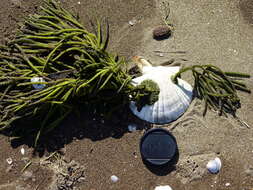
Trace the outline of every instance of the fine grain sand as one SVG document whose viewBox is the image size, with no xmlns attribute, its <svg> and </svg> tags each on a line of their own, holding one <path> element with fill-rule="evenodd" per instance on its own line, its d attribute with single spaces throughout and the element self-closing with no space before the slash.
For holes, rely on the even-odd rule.
<svg viewBox="0 0 253 190">
<path fill-rule="evenodd" d="M 241 120 L 247 123 L 250 129 L 234 118 L 219 117 L 216 112 L 209 111 L 205 117 L 202 116 L 203 106 L 201 102 L 195 99 L 185 114 L 175 122 L 164 126 L 170 130 L 176 138 L 179 149 L 179 154 L 177 166 L 171 170 L 147 168 L 142 162 L 139 151 L 139 141 L 144 131 L 143 129 L 129 134 L 126 129 L 129 123 L 134 123 L 141 129 L 145 124 L 127 113 L 116 116 L 113 121 L 103 121 L 91 118 L 84 118 L 80 121 L 76 121 L 76 118 L 68 118 L 61 127 L 69 128 L 60 136 L 55 135 L 50 141 L 44 157 L 32 157 L 32 148 L 28 148 L 29 143 L 10 146 L 12 145 L 5 136 L 0 136 L 0 190 L 70 189 L 91 190 L 153 190 L 156 185 L 169 185 L 175 190 L 253 190 L 253 95 L 240 93 L 242 108 L 238 110 L 237 115 Z M 111 27 L 111 38 L 110 51 L 115 51 L 128 59 L 135 55 L 140 55 L 150 60 L 155 66 L 172 59 L 184 66 L 196 64 L 213 64 L 227 71 L 233 71 L 246 72 L 253 75 L 253 0 L 247 0 L 123 0 L 78 0 L 63 0 L 63 4 L 68 8 L 79 14 L 81 21 L 89 27 L 88 20 L 97 15 L 109 19 Z M 25 16 L 36 11 L 42 0 L 1 0 L 0 15 L 0 41 L 4 42 L 5 38 L 11 38 L 15 33 L 18 23 L 22 21 Z M 152 40 L 152 29 L 164 23 L 162 19 L 164 15 L 163 4 L 169 3 L 170 11 L 169 20 L 173 25 L 175 29 L 172 36 L 168 40 L 160 41 Z M 209 174 L 205 168 L 206 162 L 218 156 L 222 161 L 222 168 L 219 174 L 213 175 Z M 53 150 L 60 150 L 62 154 L 57 154 L 52 158 L 44 160 Z M 19 171 L 31 160 L 32 164 L 23 174 Z M 111 183 L 110 178 L 113 174 L 119 177 L 118 183 Z M 253 78 L 246 80 L 248 87 L 253 90 Z M 11 167 L 5 162 L 10 157 L 14 160 Z M 22 146 L 27 151 L 23 157 L 20 152 Z M 185 75 L 184 79 L 192 83 L 189 75 Z M 134 25 L 130 26 L 128 21 L 133 21 Z M 159 54 L 154 51 L 164 52 Z"/>
</svg>

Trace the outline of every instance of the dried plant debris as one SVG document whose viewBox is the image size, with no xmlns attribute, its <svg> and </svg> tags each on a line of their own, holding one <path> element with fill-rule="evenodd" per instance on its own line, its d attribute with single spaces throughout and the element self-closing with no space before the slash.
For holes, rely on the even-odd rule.
<svg viewBox="0 0 253 190">
<path fill-rule="evenodd" d="M 54 176 L 55 176 L 53 181 L 49 188 L 50 189 L 55 190 L 53 189 L 62 190 L 67 190 L 78 189 L 76 186 L 81 183 L 85 181 L 85 177 L 86 177 L 84 172 L 85 168 L 75 161 L 73 160 L 69 162 L 64 161 L 64 156 L 56 152 L 49 156 L 49 157 L 42 160 L 40 164 L 48 168 L 54 172 Z"/>
<path fill-rule="evenodd" d="M 236 91 L 242 91 L 247 93 L 251 93 L 251 91 L 242 80 L 242 79 L 251 77 L 249 75 L 244 73 L 232 72 L 224 72 L 219 68 L 213 65 L 194 65 L 194 66 L 183 68 L 174 76 L 172 80 L 176 83 L 178 78 L 180 78 L 181 74 L 187 71 L 191 71 L 194 78 L 195 85 L 194 87 L 197 97 L 205 101 L 205 107 L 203 115 L 205 115 L 208 108 L 215 109 L 213 110 L 219 111 L 219 115 L 227 115 L 227 113 L 231 114 L 235 117 L 236 110 L 241 106 L 239 97 Z"/>
<path fill-rule="evenodd" d="M 134 100 L 142 94 L 153 93 L 149 92 L 147 88 L 137 88 L 131 84 L 132 77 L 125 68 L 126 61 L 106 51 L 109 40 L 109 24 L 104 25 L 97 21 L 96 26 L 96 30 L 94 33 L 87 31 L 74 15 L 63 8 L 53 0 L 47 0 L 39 13 L 28 17 L 15 38 L 6 45 L 0 47 L 0 131 L 7 131 L 13 136 L 17 137 L 30 136 L 34 138 L 36 145 L 41 136 L 49 132 L 59 125 L 63 119 L 75 110 L 79 110 L 80 106 L 89 105 L 96 107 L 101 107 L 101 110 L 107 113 L 111 112 L 117 109 L 122 105 Z M 26 127 L 18 127 L 17 123 L 21 122 L 27 120 L 32 124 L 32 128 Z"/>
</svg>

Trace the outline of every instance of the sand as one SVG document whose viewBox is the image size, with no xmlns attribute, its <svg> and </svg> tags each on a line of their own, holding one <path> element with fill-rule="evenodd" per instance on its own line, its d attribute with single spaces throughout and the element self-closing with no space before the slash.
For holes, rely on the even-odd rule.
<svg viewBox="0 0 253 190">
<path fill-rule="evenodd" d="M 152 190 L 159 185 L 169 185 L 175 190 L 225 190 L 253 190 L 253 95 L 240 93 L 242 108 L 238 110 L 237 116 L 248 124 L 249 128 L 233 118 L 219 117 L 216 112 L 209 111 L 206 117 L 202 117 L 203 104 L 195 98 L 185 114 L 175 122 L 163 126 L 171 131 L 177 141 L 179 149 L 178 161 L 175 167 L 170 170 L 149 168 L 143 164 L 139 151 L 139 141 L 144 132 L 143 128 L 148 125 L 133 117 L 130 113 L 123 111 L 117 115 L 113 121 L 104 121 L 97 118 L 89 118 L 89 114 L 85 114 L 82 120 L 77 121 L 75 117 L 68 118 L 55 134 L 51 135 L 48 142 L 45 146 L 44 154 L 33 156 L 33 149 L 29 147 L 29 143 L 11 144 L 6 136 L 0 135 L 0 190 L 43 190 L 69 189 L 82 190 Z M 110 50 L 118 53 L 128 59 L 134 55 L 140 55 L 150 60 L 155 66 L 172 59 L 184 66 L 196 64 L 214 64 L 225 70 L 245 72 L 253 75 L 253 0 L 166 0 L 162 1 L 148 0 L 63 0 L 63 4 L 68 8 L 79 14 L 81 21 L 89 27 L 88 20 L 96 15 L 109 19 L 111 30 L 111 37 Z M 14 35 L 19 23 L 27 15 L 35 12 L 43 1 L 37 0 L 1 0 L 0 17 L 0 42 Z M 163 3 L 169 3 L 170 9 L 169 21 L 175 28 L 172 36 L 168 40 L 160 41 L 152 40 L 152 30 L 163 23 Z M 206 162 L 218 156 L 222 162 L 222 170 L 217 174 L 209 174 L 205 168 Z M 127 132 L 127 126 L 130 122 L 136 124 L 140 130 L 131 133 Z M 116 175 L 120 180 L 114 184 L 110 181 L 111 175 Z M 253 78 L 246 81 L 248 86 L 253 90 Z M 10 166 L 6 163 L 6 158 L 12 158 L 14 163 Z M 31 160 L 31 165 L 22 173 L 21 171 Z M 21 155 L 20 150 L 23 146 L 26 150 L 25 155 Z M 189 75 L 185 75 L 184 79 L 192 81 Z M 49 158 L 48 158 L 55 150 L 59 151 Z M 134 22 L 133 26 L 129 25 L 129 21 Z M 154 51 L 164 52 L 158 54 Z M 167 53 L 178 51 L 180 53 Z"/>
</svg>

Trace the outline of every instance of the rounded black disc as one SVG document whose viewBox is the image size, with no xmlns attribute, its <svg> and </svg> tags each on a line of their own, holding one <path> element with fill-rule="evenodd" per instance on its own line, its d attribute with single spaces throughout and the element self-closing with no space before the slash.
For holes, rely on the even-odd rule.
<svg viewBox="0 0 253 190">
<path fill-rule="evenodd" d="M 142 138 L 141 137 L 140 147 L 140 151 L 143 159 L 148 162 L 154 165 L 161 165 L 166 164 L 174 158 L 177 148 L 176 140 L 175 139 L 171 134 L 170 132 L 164 129 L 160 128 L 155 128 L 157 129 L 152 129 L 146 132 Z"/>
</svg>

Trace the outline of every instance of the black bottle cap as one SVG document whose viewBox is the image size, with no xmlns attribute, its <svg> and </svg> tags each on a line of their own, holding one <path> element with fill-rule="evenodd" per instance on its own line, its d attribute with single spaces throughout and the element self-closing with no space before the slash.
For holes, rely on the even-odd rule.
<svg viewBox="0 0 253 190">
<path fill-rule="evenodd" d="M 174 157 L 176 153 L 177 148 L 177 144 L 175 139 L 170 132 L 164 129 L 160 128 L 156 128 L 154 129 L 148 130 L 141 139 L 140 144 L 140 149 L 141 155 L 143 160 L 154 165 L 161 165 L 168 164 Z"/>
</svg>

